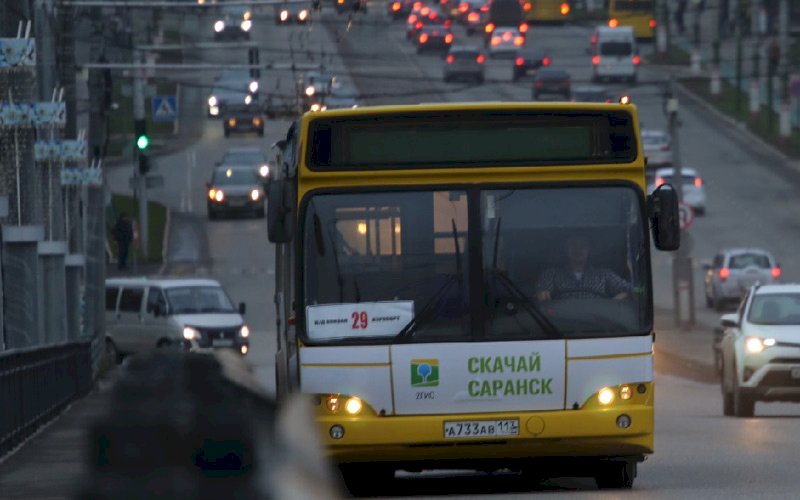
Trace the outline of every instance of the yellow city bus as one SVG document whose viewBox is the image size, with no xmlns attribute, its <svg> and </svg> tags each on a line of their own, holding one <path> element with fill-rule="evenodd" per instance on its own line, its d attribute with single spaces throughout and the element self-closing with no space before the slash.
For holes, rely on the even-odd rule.
<svg viewBox="0 0 800 500">
<path fill-rule="evenodd" d="M 679 237 L 676 193 L 668 186 L 646 197 L 645 171 L 636 106 L 625 104 L 563 103 L 470 103 L 381 106 L 305 114 L 279 143 L 279 177 L 269 185 L 268 235 L 276 245 L 276 292 L 277 326 L 276 383 L 279 396 L 296 391 L 314 395 L 318 428 L 330 458 L 338 465 L 351 492 L 390 480 L 396 470 L 513 468 L 537 476 L 593 476 L 601 487 L 632 487 L 638 463 L 653 451 L 653 320 L 649 225 L 657 249 L 676 249 Z M 590 266 L 584 269 L 587 290 L 570 290 L 568 282 L 547 283 L 549 273 L 564 271 L 564 246 L 578 240 L 591 244 Z M 620 286 L 624 296 L 606 296 Z M 539 287 L 553 289 L 544 298 Z"/>
<path fill-rule="evenodd" d="M 609 0 L 608 7 L 609 27 L 624 26 L 633 26 L 636 39 L 645 40 L 652 40 L 655 35 L 656 22 L 655 15 L 655 0 Z"/>
<path fill-rule="evenodd" d="M 523 0 L 523 8 L 526 18 L 530 22 L 540 22 L 544 23 L 551 22 L 564 22 L 569 21 L 572 17 L 573 1 L 557 0 Z"/>
</svg>

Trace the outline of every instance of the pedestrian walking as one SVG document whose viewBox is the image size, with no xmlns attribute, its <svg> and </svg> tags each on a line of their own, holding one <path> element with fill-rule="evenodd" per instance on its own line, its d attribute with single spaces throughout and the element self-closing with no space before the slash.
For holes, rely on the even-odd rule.
<svg viewBox="0 0 800 500">
<path fill-rule="evenodd" d="M 113 229 L 114 238 L 117 244 L 118 252 L 118 269 L 122 270 L 127 269 L 127 260 L 130 246 L 133 240 L 133 226 L 131 221 L 123 210 L 119 215 Z"/>
</svg>

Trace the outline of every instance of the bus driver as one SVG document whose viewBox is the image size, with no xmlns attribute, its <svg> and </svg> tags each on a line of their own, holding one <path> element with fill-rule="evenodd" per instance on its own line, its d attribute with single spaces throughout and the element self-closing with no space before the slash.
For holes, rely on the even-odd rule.
<svg viewBox="0 0 800 500">
<path fill-rule="evenodd" d="M 631 291 L 631 285 L 611 270 L 603 268 L 595 268 L 588 264 L 589 250 L 589 241 L 584 236 L 571 236 L 566 240 L 565 247 L 567 259 L 566 266 L 548 269 L 542 272 L 536 284 L 536 297 L 541 301 L 560 299 L 589 298 L 612 298 L 616 300 L 621 300 L 627 298 Z"/>
</svg>

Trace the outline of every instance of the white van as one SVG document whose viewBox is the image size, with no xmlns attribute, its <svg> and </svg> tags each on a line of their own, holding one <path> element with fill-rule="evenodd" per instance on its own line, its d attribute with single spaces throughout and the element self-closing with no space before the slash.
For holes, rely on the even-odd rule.
<svg viewBox="0 0 800 500">
<path fill-rule="evenodd" d="M 240 303 L 237 309 L 218 281 L 206 279 L 161 278 L 114 278 L 106 280 L 106 350 L 117 361 L 123 354 L 133 354 L 157 347 L 176 346 L 192 351 L 202 351 L 217 348 L 233 349 L 244 356 L 249 350 L 249 328 L 244 324 L 245 303 Z"/>
<path fill-rule="evenodd" d="M 592 36 L 592 60 L 593 72 L 592 81 L 598 82 L 604 79 L 622 79 L 632 83 L 636 82 L 638 74 L 638 67 L 641 61 L 633 27 L 629 26 L 619 26 L 615 28 L 604 26 L 598 26 Z"/>
</svg>

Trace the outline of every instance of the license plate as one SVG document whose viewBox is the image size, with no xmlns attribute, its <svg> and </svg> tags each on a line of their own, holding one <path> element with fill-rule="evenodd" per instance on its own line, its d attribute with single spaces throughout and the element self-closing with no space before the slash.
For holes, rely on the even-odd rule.
<svg viewBox="0 0 800 500">
<path fill-rule="evenodd" d="M 508 419 L 506 420 L 457 421 L 446 421 L 444 424 L 444 437 L 452 439 L 463 438 L 492 437 L 511 436 L 519 436 L 519 421 L 516 419 Z"/>
<path fill-rule="evenodd" d="M 796 367 L 798 368 L 792 368 L 791 371 L 791 377 L 795 379 L 800 379 L 800 367 Z"/>
<path fill-rule="evenodd" d="M 232 339 L 216 339 L 212 341 L 212 345 L 215 347 L 225 347 L 232 346 L 234 342 Z"/>
</svg>

